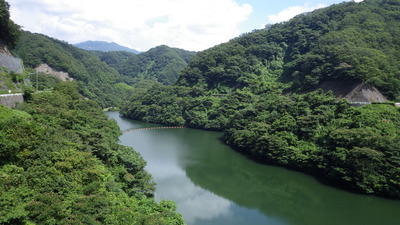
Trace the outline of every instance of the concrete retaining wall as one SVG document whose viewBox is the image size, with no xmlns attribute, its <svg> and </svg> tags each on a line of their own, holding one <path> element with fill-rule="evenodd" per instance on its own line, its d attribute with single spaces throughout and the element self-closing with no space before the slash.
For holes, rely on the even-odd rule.
<svg viewBox="0 0 400 225">
<path fill-rule="evenodd" d="M 13 108 L 18 104 L 16 103 L 22 103 L 24 101 L 22 92 L 17 94 L 10 94 L 0 95 L 0 104 L 8 107 Z"/>
</svg>

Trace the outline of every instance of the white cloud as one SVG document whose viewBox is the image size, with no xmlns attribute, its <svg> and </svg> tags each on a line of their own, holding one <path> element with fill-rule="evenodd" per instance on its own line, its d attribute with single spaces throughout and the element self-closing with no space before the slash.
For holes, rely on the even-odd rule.
<svg viewBox="0 0 400 225">
<path fill-rule="evenodd" d="M 311 5 L 307 3 L 302 6 L 292 6 L 283 10 L 280 12 L 276 14 L 270 15 L 268 17 L 268 23 L 272 23 L 272 24 L 290 20 L 292 18 L 295 16 L 305 12 L 310 12 L 316 9 L 327 7 L 327 5 L 323 4 L 314 5 L 314 6 Z"/>
<path fill-rule="evenodd" d="M 113 41 L 139 50 L 144 50 L 162 44 L 192 50 L 201 50 L 226 41 L 240 34 L 238 26 L 241 22 L 245 21 L 252 11 L 252 7 L 247 4 L 240 5 L 233 0 L 137 0 L 115 0 L 111 1 L 99 0 L 14 0 L 10 2 L 12 19 L 27 30 L 40 33 L 73 43 L 91 40 Z"/>
</svg>

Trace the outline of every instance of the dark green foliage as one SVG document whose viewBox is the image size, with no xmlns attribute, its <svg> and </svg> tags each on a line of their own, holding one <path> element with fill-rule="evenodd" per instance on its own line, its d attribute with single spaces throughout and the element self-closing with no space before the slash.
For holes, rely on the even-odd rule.
<svg viewBox="0 0 400 225">
<path fill-rule="evenodd" d="M 317 85 L 320 81 L 333 79 L 348 80 L 361 80 L 374 85 L 383 90 L 389 97 L 394 98 L 398 97 L 400 92 L 397 85 L 399 81 L 398 72 L 400 68 L 398 63 L 400 59 L 397 53 L 399 49 L 399 42 L 398 35 L 400 31 L 399 22 L 400 9 L 398 5 L 394 5 L 389 1 L 365 1 L 358 4 L 352 2 L 333 6 L 328 8 L 316 11 L 309 15 L 297 17 L 283 26 L 290 26 L 292 34 L 297 34 L 301 32 L 303 36 L 295 36 L 295 45 L 289 49 L 290 53 L 286 57 L 289 63 L 286 67 L 285 74 L 286 79 L 295 79 L 295 89 L 306 89 Z M 303 47 L 297 46 L 301 37 L 302 39 Z"/>
<path fill-rule="evenodd" d="M 133 96 L 132 101 L 127 102 L 127 105 L 122 112 L 125 115 L 129 115 L 130 118 L 143 120 L 148 122 L 161 123 L 169 125 L 174 124 L 179 125 L 183 125 L 185 121 L 182 116 L 185 98 L 183 97 L 188 95 L 188 88 L 184 88 L 169 86 L 171 87 L 160 85 L 162 84 L 155 84 L 151 85 L 143 90 L 144 93 L 140 96 L 136 95 Z"/>
<path fill-rule="evenodd" d="M 0 41 L 2 42 L 11 48 L 14 48 L 20 34 L 20 26 L 16 25 L 10 18 L 9 7 L 10 7 L 8 3 L 4 0 L 0 0 Z"/>
<path fill-rule="evenodd" d="M 316 93 L 311 93 L 306 95 L 286 97 L 280 96 L 264 96 L 253 106 L 238 112 L 228 126 L 225 136 L 227 143 L 237 147 L 238 149 L 266 162 L 306 171 L 319 176 L 324 176 L 330 179 L 365 193 L 370 193 L 399 198 L 399 184 L 396 180 L 398 176 L 398 163 L 393 156 L 399 154 L 398 149 L 392 147 L 393 142 L 399 142 L 400 110 L 390 105 L 371 105 L 360 108 L 349 108 L 345 102 L 336 103 L 335 99 Z"/>
<path fill-rule="evenodd" d="M 258 30 L 238 37 L 229 42 L 198 53 L 184 71 L 179 79 L 179 84 L 187 86 L 206 85 L 207 89 L 225 93 L 232 89 L 241 88 L 246 86 L 251 87 L 256 92 L 263 92 L 273 90 L 277 84 L 273 82 L 277 79 L 290 85 L 289 91 L 308 91 L 313 90 L 324 80 L 357 80 L 369 83 L 379 88 L 389 97 L 393 99 L 400 97 L 400 66 L 399 43 L 400 25 L 400 7 L 397 1 L 364 1 L 360 3 L 348 2 L 317 10 L 311 13 L 300 15 L 287 22 L 273 25 L 267 29 Z M 256 82 L 260 82 L 257 87 L 253 87 Z"/>
<path fill-rule="evenodd" d="M 184 124 L 190 127 L 225 131 L 224 140 L 237 149 L 263 162 L 301 170 L 333 182 L 337 185 L 361 192 L 400 199 L 399 149 L 400 131 L 400 109 L 388 104 L 375 104 L 352 109 L 346 101 L 337 99 L 329 93 L 324 93 L 316 88 L 322 81 L 363 82 L 374 85 L 384 92 L 389 99 L 400 100 L 400 0 L 366 0 L 360 3 L 347 2 L 297 16 L 288 22 L 273 25 L 267 28 L 243 35 L 228 42 L 199 53 L 192 59 L 179 78 L 176 86 L 150 85 L 139 90 L 125 105 L 122 112 L 126 117 L 152 122 L 167 124 Z"/>
<path fill-rule="evenodd" d="M 109 52 L 105 53 L 101 52 L 97 52 L 101 60 L 117 70 L 119 73 L 132 78 L 136 81 L 144 79 L 154 80 L 166 85 L 170 85 L 175 83 L 181 70 L 186 66 L 195 53 L 163 45 L 151 49 L 148 51 L 138 55 L 126 52 Z"/>
<path fill-rule="evenodd" d="M 106 116 L 95 102 L 83 98 L 77 91 L 77 84 L 73 82 L 62 82 L 55 85 L 53 92 L 34 93 L 28 101 L 20 106 L 18 110 L 13 110 L 0 106 L 0 224 L 138 224 L 155 224 L 151 222 L 156 220 L 158 224 L 183 224 L 181 217 L 176 213 L 173 202 L 162 202 L 158 205 L 153 198 L 154 185 L 150 175 L 144 170 L 145 162 L 133 149 L 118 144 L 118 138 L 121 134 L 115 121 L 108 120 Z"/>
</svg>

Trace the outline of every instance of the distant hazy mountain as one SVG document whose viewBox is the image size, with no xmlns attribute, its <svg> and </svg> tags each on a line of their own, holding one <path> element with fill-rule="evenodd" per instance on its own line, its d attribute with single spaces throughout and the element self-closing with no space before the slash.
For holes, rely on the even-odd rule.
<svg viewBox="0 0 400 225">
<path fill-rule="evenodd" d="M 87 42 L 82 42 L 74 45 L 77 47 L 85 50 L 94 51 L 108 52 L 113 51 L 123 51 L 130 52 L 136 54 L 140 54 L 140 52 L 136 50 L 128 48 L 129 47 L 122 46 L 118 44 L 113 42 L 97 41 L 85 41 Z"/>
</svg>

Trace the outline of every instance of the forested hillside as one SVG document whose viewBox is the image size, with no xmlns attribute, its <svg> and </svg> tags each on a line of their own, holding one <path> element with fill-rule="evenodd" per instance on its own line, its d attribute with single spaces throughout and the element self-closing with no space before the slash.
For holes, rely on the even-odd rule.
<svg viewBox="0 0 400 225">
<path fill-rule="evenodd" d="M 11 20 L 9 11 L 10 5 L 4 0 L 0 0 L 0 32 L 1 42 L 2 42 L 11 48 L 15 46 L 15 44 L 18 39 L 20 32 L 20 27 Z"/>
<path fill-rule="evenodd" d="M 24 31 L 18 41 L 16 47 L 12 52 L 17 56 L 22 58 L 26 67 L 35 68 L 44 62 L 54 69 L 66 72 L 73 78 L 77 80 L 79 84 L 79 90 L 84 96 L 96 101 L 103 107 L 119 106 L 122 100 L 130 88 L 127 84 L 133 83 L 129 78 L 122 76 L 115 70 L 104 63 L 97 57 L 84 50 L 82 50 L 67 43 L 39 34 L 35 34 Z"/>
<path fill-rule="evenodd" d="M 26 65 L 33 68 L 42 63 L 46 63 L 59 70 L 69 72 L 77 81 L 62 81 L 50 76 L 38 76 L 39 85 L 48 85 L 53 91 L 45 92 L 33 92 L 29 84 L 23 84 L 27 74 L 18 74 L 0 70 L 1 75 L 6 77 L 6 83 L 18 83 L 18 88 L 25 89 L 24 102 L 12 109 L 0 105 L 0 224 L 184 224 L 180 215 L 175 212 L 175 202 L 165 200 L 156 203 L 154 199 L 155 184 L 151 176 L 144 168 L 146 163 L 139 154 L 130 148 L 119 144 L 120 131 L 116 122 L 108 119 L 100 107 L 118 103 L 118 97 L 125 93 L 118 85 L 124 88 L 128 85 L 122 82 L 127 82 L 118 72 L 100 61 L 97 57 L 62 42 L 40 35 L 23 32 L 17 44 L 19 27 L 9 20 L 8 3 L 0 0 L 1 33 L 11 36 L 0 36 L 1 40 L 12 46 L 17 43 L 16 52 L 25 59 Z M 87 96 L 80 95 L 78 89 Z M 90 97 L 98 102 L 90 100 L 86 97 Z"/>
<path fill-rule="evenodd" d="M 374 85 L 383 91 L 391 99 L 400 98 L 400 28 L 399 24 L 400 4 L 398 0 L 368 0 L 360 3 L 350 2 L 332 6 L 309 13 L 297 16 L 288 22 L 273 25 L 267 28 L 243 35 L 225 44 L 213 48 L 198 54 L 180 78 L 180 84 L 186 86 L 200 86 L 205 85 L 206 89 L 217 89 L 222 87 L 230 89 L 250 87 L 252 92 L 259 93 L 269 91 L 270 79 L 279 78 L 280 82 L 288 83 L 291 91 L 312 90 L 322 81 L 329 80 L 360 80 Z"/>
<path fill-rule="evenodd" d="M 359 108 L 351 108 L 346 100 L 339 101 L 333 95 L 316 89 L 322 81 L 332 81 L 364 82 L 378 88 L 391 100 L 400 101 L 400 0 L 366 0 L 359 3 L 347 2 L 297 16 L 288 22 L 277 24 L 249 33 L 197 54 L 183 71 L 176 86 L 165 86 L 148 83 L 137 88 L 138 92 L 126 104 L 121 112 L 127 117 L 156 123 L 184 125 L 197 128 L 225 131 L 225 141 L 237 149 L 263 162 L 279 165 L 307 172 L 336 185 L 363 193 L 373 194 L 400 199 L 400 118 L 400 109 L 390 105 L 373 104 Z"/>
<path fill-rule="evenodd" d="M 170 85 L 176 82 L 181 71 L 186 66 L 187 66 L 190 60 L 196 53 L 181 49 L 173 48 L 163 45 L 151 49 L 138 55 L 126 52 L 108 52 L 106 53 L 98 52 L 100 59 L 117 70 L 120 74 L 134 78 L 135 81 L 139 81 L 145 79 L 156 81 L 166 85 Z"/>
<path fill-rule="evenodd" d="M 80 93 L 89 98 L 96 101 L 104 108 L 114 106 L 121 106 L 122 101 L 133 91 L 131 86 L 145 79 L 153 80 L 167 85 L 175 83 L 181 70 L 186 66 L 195 53 L 179 49 L 175 49 L 164 46 L 159 46 L 139 55 L 127 52 L 93 52 L 80 49 L 62 41 L 58 40 L 39 34 L 34 34 L 24 31 L 19 39 L 13 52 L 17 56 L 22 58 L 27 67 L 34 68 L 44 63 L 57 70 L 67 72 L 70 76 L 78 81 Z"/>
<path fill-rule="evenodd" d="M 44 92 L 31 95 L 28 101 L 13 110 L 0 105 L 0 224 L 7 224 L 183 224 L 181 217 L 175 213 L 174 202 L 163 201 L 158 205 L 153 198 L 154 184 L 150 175 L 144 170 L 145 162 L 133 149 L 117 144 L 120 133 L 118 126 L 115 121 L 110 121 L 95 102 L 85 99 L 78 93 L 74 82 L 63 82 L 56 85 L 53 92 Z"/>
</svg>

